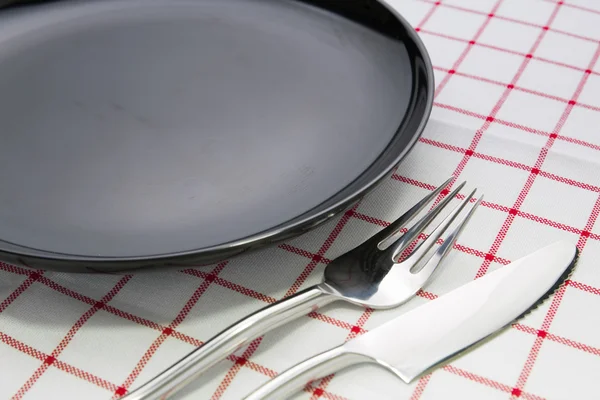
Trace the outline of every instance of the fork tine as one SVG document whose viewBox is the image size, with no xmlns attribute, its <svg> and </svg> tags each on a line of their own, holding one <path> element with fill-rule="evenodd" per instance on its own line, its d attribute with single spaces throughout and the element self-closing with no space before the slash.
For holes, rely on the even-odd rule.
<svg viewBox="0 0 600 400">
<path fill-rule="evenodd" d="M 462 202 L 451 211 L 449 215 L 445 217 L 443 221 L 439 223 L 424 242 L 416 248 L 402 264 L 406 266 L 410 269 L 414 268 L 415 265 L 418 264 L 425 255 L 442 235 L 459 214 L 470 201 L 476 192 L 476 188 L 468 195 L 465 198 Z M 392 259 L 396 260 L 403 250 L 399 248 L 395 248 L 392 254 Z"/>
<path fill-rule="evenodd" d="M 469 209 L 466 215 L 461 218 L 458 225 L 444 239 L 443 243 L 429 259 L 420 271 L 416 272 L 414 276 L 421 287 L 431 277 L 437 268 L 450 251 L 455 243 L 458 237 L 483 199 L 483 194 L 478 199 Z M 457 207 L 456 215 L 459 213 L 461 208 L 469 202 L 475 191 L 473 191 L 470 196 L 463 201 L 461 205 Z M 444 224 L 446 220 L 450 220 L 439 234 L 438 238 L 454 219 L 452 215 L 450 215 L 440 225 Z"/>
<path fill-rule="evenodd" d="M 384 250 L 401 236 L 400 232 L 403 227 L 409 223 L 421 212 L 423 208 L 439 195 L 444 188 L 451 182 L 454 177 L 450 177 L 429 194 L 412 207 L 406 212 L 386 227 L 373 236 L 370 242 L 377 241 L 377 246 L 380 250 Z"/>
<path fill-rule="evenodd" d="M 466 183 L 466 181 L 460 184 L 437 205 L 423 217 L 399 239 L 400 235 L 400 229 L 390 236 L 381 241 L 377 247 L 381 250 L 385 250 L 393 244 L 394 246 L 392 259 L 395 259 L 414 241 L 441 211 L 458 193 L 462 189 Z"/>
</svg>

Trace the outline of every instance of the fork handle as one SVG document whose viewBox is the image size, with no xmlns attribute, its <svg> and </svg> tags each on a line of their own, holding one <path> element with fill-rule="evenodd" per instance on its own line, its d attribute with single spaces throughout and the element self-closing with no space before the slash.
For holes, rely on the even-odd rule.
<svg viewBox="0 0 600 400">
<path fill-rule="evenodd" d="M 356 364 L 375 361 L 371 358 L 365 355 L 349 352 L 342 345 L 309 358 L 281 373 L 261 386 L 244 398 L 244 400 L 277 400 L 287 398 L 299 391 L 310 382 Z"/>
<path fill-rule="evenodd" d="M 164 399 L 174 394 L 190 383 L 202 373 L 256 338 L 271 330 L 334 301 L 337 297 L 324 291 L 318 284 L 263 308 L 231 325 L 145 384 L 122 398 L 129 400 Z"/>
</svg>

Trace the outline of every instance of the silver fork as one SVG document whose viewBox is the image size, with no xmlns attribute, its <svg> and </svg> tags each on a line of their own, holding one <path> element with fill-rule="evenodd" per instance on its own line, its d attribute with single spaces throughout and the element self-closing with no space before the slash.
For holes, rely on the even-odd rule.
<svg viewBox="0 0 600 400">
<path fill-rule="evenodd" d="M 174 394 L 192 381 L 199 375 L 244 345 L 271 330 L 330 303 L 340 300 L 375 309 L 387 309 L 399 306 L 414 296 L 426 283 L 451 249 L 460 233 L 481 201 L 482 196 L 469 207 L 467 213 L 459 219 L 456 227 L 443 239 L 443 244 L 428 258 L 424 257 L 440 238 L 474 196 L 476 189 L 464 198 L 411 254 L 401 261 L 397 261 L 403 253 L 464 186 L 466 182 L 462 183 L 403 234 L 402 229 L 409 223 L 451 182 L 450 178 L 435 190 L 415 205 L 402 216 L 360 245 L 335 259 L 325 269 L 324 280 L 320 283 L 270 305 L 240 320 L 221 332 L 142 386 L 122 398 L 130 400 L 153 399 L 162 399 Z"/>
</svg>

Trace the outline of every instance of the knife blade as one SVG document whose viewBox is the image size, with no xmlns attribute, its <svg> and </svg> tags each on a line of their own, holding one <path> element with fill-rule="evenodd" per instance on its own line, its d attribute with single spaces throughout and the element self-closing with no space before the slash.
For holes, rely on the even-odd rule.
<svg viewBox="0 0 600 400">
<path fill-rule="evenodd" d="M 348 342 L 310 358 L 285 371 L 263 385 L 247 396 L 245 400 L 272 399 L 281 399 L 299 390 L 311 381 L 359 363 L 375 363 L 389 370 L 408 384 L 425 372 L 458 355 L 465 350 L 507 327 L 553 294 L 555 290 L 563 284 L 574 268 L 578 254 L 577 248 L 569 242 L 560 241 L 543 248 L 408 312 Z"/>
</svg>

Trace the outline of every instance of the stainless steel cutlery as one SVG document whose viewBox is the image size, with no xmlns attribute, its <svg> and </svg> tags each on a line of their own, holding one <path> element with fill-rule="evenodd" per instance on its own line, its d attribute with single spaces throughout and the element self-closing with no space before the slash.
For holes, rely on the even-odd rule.
<svg viewBox="0 0 600 400">
<path fill-rule="evenodd" d="M 403 253 L 433 221 L 464 186 L 464 181 L 404 233 L 402 231 L 425 207 L 435 199 L 450 182 L 450 178 L 391 224 L 360 245 L 335 259 L 326 267 L 323 282 L 264 308 L 233 324 L 141 387 L 133 391 L 123 398 L 130 400 L 165 398 L 180 390 L 202 373 L 247 343 L 273 329 L 325 305 L 340 300 L 375 309 L 387 309 L 399 306 L 411 298 L 425 285 L 452 247 L 461 231 L 483 198 L 473 199 L 475 189 L 465 197 L 409 255 L 399 260 Z M 434 244 L 443 237 L 443 244 L 433 251 Z M 448 234 L 443 235 L 454 222 L 455 226 Z M 459 215 L 464 209 L 468 210 L 460 218 Z"/>
<path fill-rule="evenodd" d="M 302 388 L 306 383 L 352 365 L 362 363 L 374 363 L 390 371 L 408 384 L 426 371 L 436 366 L 505 327 L 537 305 L 552 293 L 566 278 L 572 270 L 577 254 L 576 246 L 567 242 L 557 242 L 454 290 L 449 293 L 398 317 L 346 343 L 308 359 L 280 374 L 249 395 L 245 400 L 280 399 Z"/>
</svg>

